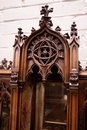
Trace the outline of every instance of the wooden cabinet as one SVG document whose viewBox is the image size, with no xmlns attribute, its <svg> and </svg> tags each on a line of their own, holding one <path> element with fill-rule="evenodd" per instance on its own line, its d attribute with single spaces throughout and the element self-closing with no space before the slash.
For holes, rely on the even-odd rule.
<svg viewBox="0 0 87 130">
<path fill-rule="evenodd" d="M 70 37 L 68 33 L 62 34 L 59 26 L 58 25 L 54 31 L 52 28 L 52 21 L 50 16 L 49 18 L 49 13 L 53 11 L 53 8 L 48 9 L 48 5 L 42 6 L 41 14 L 42 16 L 39 22 L 40 29 L 36 30 L 32 28 L 30 36 L 23 35 L 22 29 L 20 27 L 18 30 L 18 35 L 16 35 L 14 46 L 13 44 L 14 50 L 14 54 L 13 65 L 12 63 L 8 66 L 2 63 L 2 66 L 0 66 L 0 130 L 57 130 L 86 130 L 87 128 L 87 74 L 87 70 L 83 71 L 78 61 L 78 57 L 79 39 L 75 22 L 71 26 Z M 12 65 L 12 69 L 10 71 L 10 65 Z M 8 82 L 8 87 L 4 85 Z M 4 63 L 7 63 L 6 59 Z M 4 127 L 3 125 L 4 122 Z"/>
</svg>

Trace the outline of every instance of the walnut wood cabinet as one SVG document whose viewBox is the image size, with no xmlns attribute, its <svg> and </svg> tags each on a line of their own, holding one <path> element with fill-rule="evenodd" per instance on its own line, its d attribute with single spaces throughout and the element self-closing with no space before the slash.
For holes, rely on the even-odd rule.
<svg viewBox="0 0 87 130">
<path fill-rule="evenodd" d="M 37 30 L 32 28 L 30 36 L 23 35 L 22 29 L 20 27 L 18 30 L 18 35 L 16 35 L 14 46 L 14 56 L 12 68 L 13 69 L 9 70 L 10 67 L 4 68 L 3 64 L 0 69 L 0 130 L 57 130 L 87 130 L 87 71 L 83 71 L 79 63 L 78 59 L 79 39 L 75 22 L 71 26 L 70 37 L 67 32 L 66 34 L 62 34 L 59 26 L 58 25 L 54 31 L 52 28 L 52 21 L 50 16 L 49 18 L 49 13 L 53 11 L 53 8 L 48 9 L 48 5 L 42 6 L 41 13 L 42 17 L 39 23 L 40 28 Z"/>
</svg>

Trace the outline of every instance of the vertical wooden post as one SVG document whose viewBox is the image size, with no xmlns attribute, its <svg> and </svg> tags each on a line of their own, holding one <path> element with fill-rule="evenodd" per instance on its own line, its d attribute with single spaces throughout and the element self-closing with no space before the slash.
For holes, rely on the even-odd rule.
<svg viewBox="0 0 87 130">
<path fill-rule="evenodd" d="M 78 73 L 79 69 L 78 60 L 78 52 L 79 42 L 79 38 L 77 32 L 77 30 L 75 22 L 74 21 L 71 27 L 71 33 L 70 46 L 69 44 L 70 48 L 70 74 L 69 89 L 69 103 L 68 101 L 69 105 L 68 103 L 69 107 L 69 116 L 68 123 L 69 125 L 68 130 L 78 130 L 78 85 L 79 87 L 78 80 Z"/>
<path fill-rule="evenodd" d="M 17 130 L 17 121 L 18 107 L 18 86 L 16 85 L 11 85 L 11 96 L 12 94 L 11 99 L 11 128 L 10 126 L 11 130 Z"/>
<path fill-rule="evenodd" d="M 13 69 L 15 70 L 12 71 L 10 85 L 11 83 L 11 123 L 10 130 L 17 130 L 17 123 L 18 109 L 18 70 Z"/>
<path fill-rule="evenodd" d="M 15 36 L 16 40 L 15 38 L 15 42 L 13 46 L 14 48 L 14 52 L 13 63 L 13 67 L 11 77 L 11 96 L 12 94 L 11 99 L 11 128 L 10 126 L 11 130 L 18 130 L 19 129 L 18 125 L 19 127 L 18 116 L 18 89 L 19 85 L 18 85 L 20 68 L 20 56 L 21 50 L 22 36 L 23 33 L 21 28 L 18 28 L 18 35 Z"/>
<path fill-rule="evenodd" d="M 42 130 L 43 128 L 43 122 L 44 108 L 44 87 L 43 83 L 38 83 L 36 87 L 36 117 L 35 126 L 35 130 Z"/>
<path fill-rule="evenodd" d="M 70 88 L 70 91 L 69 96 L 70 96 L 69 99 L 69 130 L 78 130 L 78 88 L 72 88 L 74 87 Z"/>
</svg>

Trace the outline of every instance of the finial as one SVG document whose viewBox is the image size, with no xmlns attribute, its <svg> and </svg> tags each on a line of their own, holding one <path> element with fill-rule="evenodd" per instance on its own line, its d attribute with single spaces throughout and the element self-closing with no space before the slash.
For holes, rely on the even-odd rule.
<svg viewBox="0 0 87 130">
<path fill-rule="evenodd" d="M 53 12 L 53 8 L 48 9 L 49 6 L 47 5 L 43 6 L 42 5 L 42 10 L 40 12 L 41 15 L 44 15 L 44 17 L 48 17 L 49 13 L 52 12 Z"/>
<path fill-rule="evenodd" d="M 49 6 L 47 5 L 43 6 L 42 7 L 42 8 L 40 12 L 41 15 L 43 15 L 40 21 L 39 22 L 39 26 L 42 27 L 43 25 L 44 24 L 45 24 L 49 27 L 53 26 L 51 19 L 52 18 L 48 16 L 49 14 L 49 13 L 53 12 L 53 8 L 48 9 Z"/>
<path fill-rule="evenodd" d="M 21 40 L 22 36 L 23 32 L 22 33 L 22 28 L 18 28 L 18 35 L 14 36 L 18 39 L 19 37 Z"/>
<path fill-rule="evenodd" d="M 79 38 L 76 26 L 76 23 L 74 21 L 73 24 L 71 26 L 71 31 L 70 36 L 71 34 L 70 42 L 70 46 L 73 42 L 74 44 L 74 40 L 75 42 L 78 46 L 79 48 L 80 36 Z"/>
<path fill-rule="evenodd" d="M 13 46 L 13 48 L 16 44 L 20 45 L 20 48 L 22 46 L 27 37 L 26 35 L 21 35 L 23 34 L 22 29 L 23 28 L 18 28 L 18 35 L 15 35 L 15 42 Z"/>
<path fill-rule="evenodd" d="M 71 36 L 77 36 L 78 35 L 77 31 L 76 24 L 74 21 L 73 24 L 71 26 Z"/>
</svg>

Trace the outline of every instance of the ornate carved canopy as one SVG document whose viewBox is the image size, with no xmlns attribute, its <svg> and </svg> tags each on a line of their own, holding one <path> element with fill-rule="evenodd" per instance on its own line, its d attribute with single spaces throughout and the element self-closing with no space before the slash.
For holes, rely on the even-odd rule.
<svg viewBox="0 0 87 130">
<path fill-rule="evenodd" d="M 71 27 L 71 38 L 68 33 L 64 34 L 61 33 L 61 29 L 58 25 L 54 31 L 51 27 L 53 26 L 53 24 L 51 18 L 49 15 L 50 12 L 53 12 L 53 8 L 48 9 L 48 5 L 44 5 L 46 6 L 42 6 L 42 8 L 40 12 L 42 16 L 40 22 L 39 20 L 39 25 L 40 27 L 37 31 L 33 26 L 31 30 L 31 35 L 28 37 L 24 35 L 21 28 L 18 29 L 18 34 L 16 37 L 15 43 L 14 46 L 14 57 L 13 68 L 12 72 L 18 73 L 18 81 L 21 82 L 25 82 L 26 76 L 27 78 L 30 74 L 34 74 L 34 73 L 40 76 L 42 80 L 42 81 L 46 81 L 48 76 L 53 73 L 52 71 L 53 67 L 55 69 L 56 67 L 56 74 L 60 74 L 64 82 L 69 82 L 69 75 L 73 68 L 75 68 L 75 63 L 77 66 L 77 72 L 78 70 L 78 63 L 77 58 L 75 62 L 74 59 L 74 55 L 77 55 L 78 51 L 78 39 L 77 30 L 75 22 L 74 21 Z M 74 54 L 73 56 L 72 54 L 73 52 Z M 68 39 L 70 40 L 67 40 Z"/>
<path fill-rule="evenodd" d="M 69 48 L 67 40 L 65 36 L 60 33 L 60 27 L 58 26 L 56 27 L 55 31 L 50 27 L 54 24 L 52 24 L 51 17 L 48 16 L 49 13 L 53 11 L 53 9 L 48 9 L 48 8 L 47 4 L 46 6 L 42 7 L 41 14 L 43 14 L 43 15 L 39 23 L 40 27 L 40 29 L 36 30 L 33 28 L 32 27 L 32 32 L 30 36 L 29 36 L 25 42 L 24 47 L 25 48 L 26 48 L 27 54 L 24 55 L 27 57 L 27 61 L 24 62 L 27 63 L 26 67 L 27 75 L 31 75 L 29 74 L 34 73 L 33 69 L 36 65 L 38 67 L 38 71 L 37 73 L 41 75 L 42 79 L 42 80 L 46 80 L 48 75 L 52 74 L 52 72 L 51 70 L 53 66 L 57 67 L 57 71 L 58 70 L 56 73 L 61 75 L 64 81 L 64 79 L 65 72 L 64 68 L 65 64 L 67 64 L 69 61 Z M 69 77 L 67 76 L 65 76 L 65 77 Z M 67 67 L 69 68 L 68 65 Z"/>
</svg>

